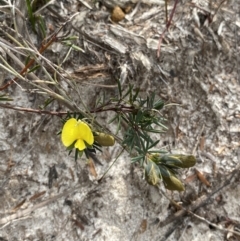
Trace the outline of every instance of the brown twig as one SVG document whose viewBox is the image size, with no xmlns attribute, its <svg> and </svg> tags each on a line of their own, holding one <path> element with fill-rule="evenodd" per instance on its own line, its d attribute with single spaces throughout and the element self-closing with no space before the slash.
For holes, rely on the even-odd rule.
<svg viewBox="0 0 240 241">
<path fill-rule="evenodd" d="M 60 112 L 50 111 L 38 109 L 27 108 L 18 106 L 14 106 L 9 104 L 4 104 L 0 103 L 0 107 L 7 109 L 10 109 L 18 111 L 27 112 L 29 113 L 44 114 L 58 116 L 67 115 L 65 114 L 70 114 L 73 112 L 65 112 L 67 111 Z M 119 111 L 128 112 L 132 112 L 136 110 L 131 106 L 127 106 L 121 105 L 116 107 L 112 106 L 107 108 L 102 107 L 92 110 L 88 111 L 91 113 L 96 113 L 109 111 L 113 111 L 117 112 Z"/>
<path fill-rule="evenodd" d="M 188 210 L 184 208 L 180 205 L 170 198 L 163 192 L 161 190 L 162 195 L 163 195 L 175 206 L 176 206 L 184 212 L 182 213 L 187 213 L 200 220 L 210 225 L 223 232 L 230 232 L 240 237 L 240 233 L 233 230 L 222 228 L 219 226 L 198 215 L 189 210 Z"/>
<path fill-rule="evenodd" d="M 0 103 L 0 107 L 4 108 L 9 109 L 20 111 L 32 113 L 41 114 L 45 114 L 59 116 L 65 115 L 69 113 L 70 112 L 58 112 L 42 110 L 38 109 L 26 108 L 14 106 L 8 104 L 4 104 Z"/>
<path fill-rule="evenodd" d="M 208 187 L 211 187 L 211 185 L 204 175 L 203 174 L 203 173 L 198 170 L 196 169 L 198 168 L 195 168 L 195 172 L 199 180 Z"/>
<path fill-rule="evenodd" d="M 158 226 L 160 226 L 162 227 L 172 222 L 173 222 L 173 224 L 166 232 L 163 236 L 163 239 L 160 241 L 164 241 L 176 230 L 176 226 L 180 226 L 178 225 L 183 222 L 182 221 L 181 219 L 186 215 L 191 212 L 192 213 L 194 212 L 201 207 L 202 207 L 208 204 L 208 202 L 212 196 L 213 196 L 225 187 L 228 186 L 239 171 L 239 166 L 237 166 L 235 170 L 232 172 L 230 177 L 226 180 L 222 186 L 218 188 L 210 194 L 211 195 L 205 196 L 205 195 L 197 199 L 188 209 L 189 210 L 183 209 L 180 210 L 166 220 L 160 222 Z M 229 232 L 230 232 L 230 230 L 226 230 Z"/>
</svg>

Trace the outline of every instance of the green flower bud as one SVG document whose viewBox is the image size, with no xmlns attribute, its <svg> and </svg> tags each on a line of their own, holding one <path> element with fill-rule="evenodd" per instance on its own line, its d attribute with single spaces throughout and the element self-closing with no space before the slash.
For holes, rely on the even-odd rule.
<svg viewBox="0 0 240 241">
<path fill-rule="evenodd" d="M 148 160 L 146 165 L 145 166 L 145 178 L 147 182 L 151 185 L 157 185 L 160 181 L 161 180 L 160 176 L 160 172 L 159 168 L 153 161 L 149 160 Z"/>
<path fill-rule="evenodd" d="M 159 183 L 161 179 L 160 180 L 159 176 L 155 175 L 155 173 L 150 173 L 149 175 L 145 175 L 145 178 L 147 182 L 151 185 L 156 186 L 158 183 L 159 185 Z"/>
<path fill-rule="evenodd" d="M 99 145 L 104 146 L 113 146 L 115 142 L 115 141 L 114 137 L 108 134 L 96 132 L 96 136 L 94 136 L 94 141 L 96 141 Z"/>
<path fill-rule="evenodd" d="M 160 160 L 160 155 L 157 153 L 156 153 L 149 155 L 149 157 L 148 158 L 155 163 L 158 164 Z"/>
<path fill-rule="evenodd" d="M 165 188 L 169 190 L 184 191 L 185 189 L 182 183 L 176 176 L 172 175 L 170 176 L 163 176 L 163 181 Z"/>
<path fill-rule="evenodd" d="M 168 155 L 163 155 L 165 156 L 161 156 L 160 161 L 160 163 L 168 166 L 175 167 L 180 167 L 178 166 L 182 164 L 181 159 L 180 161 L 177 157 Z"/>
<path fill-rule="evenodd" d="M 188 168 L 194 166 L 196 163 L 196 158 L 192 155 L 183 155 L 179 154 L 181 155 L 174 155 L 174 157 L 178 158 L 181 162 L 181 164 L 178 164 L 178 167 L 184 168 Z"/>
<path fill-rule="evenodd" d="M 182 168 L 188 168 L 194 166 L 196 163 L 196 158 L 192 155 L 184 155 L 178 154 L 180 155 L 165 155 L 161 157 L 160 161 L 165 164 L 169 166 L 172 166 Z"/>
</svg>

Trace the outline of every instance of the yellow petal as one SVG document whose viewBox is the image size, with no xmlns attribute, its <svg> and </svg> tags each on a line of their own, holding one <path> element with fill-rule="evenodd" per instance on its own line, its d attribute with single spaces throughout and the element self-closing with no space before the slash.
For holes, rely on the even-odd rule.
<svg viewBox="0 0 240 241">
<path fill-rule="evenodd" d="M 86 146 L 83 140 L 82 139 L 78 139 L 74 146 L 75 146 L 75 148 L 80 150 L 81 151 L 85 149 L 86 147 Z"/>
<path fill-rule="evenodd" d="M 78 139 L 79 135 L 78 121 L 74 118 L 72 118 L 67 121 L 66 122 L 63 127 L 62 131 L 61 138 L 63 145 L 67 147 L 71 145 L 72 143 Z"/>
<path fill-rule="evenodd" d="M 79 134 L 78 138 L 83 140 L 89 144 L 90 145 L 92 145 L 94 141 L 93 133 L 92 132 L 89 126 L 85 123 L 81 121 L 79 121 L 79 125 L 78 126 L 79 130 Z"/>
</svg>

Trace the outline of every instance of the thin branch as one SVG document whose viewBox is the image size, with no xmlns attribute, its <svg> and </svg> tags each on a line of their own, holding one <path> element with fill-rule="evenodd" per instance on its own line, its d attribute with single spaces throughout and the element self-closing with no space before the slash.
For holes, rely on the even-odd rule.
<svg viewBox="0 0 240 241">
<path fill-rule="evenodd" d="M 11 109 L 13 110 L 25 112 L 32 113 L 41 114 L 45 114 L 59 116 L 65 115 L 69 113 L 71 114 L 71 112 L 67 112 L 65 111 L 61 112 L 49 111 L 38 109 L 27 108 L 18 106 L 14 106 L 9 104 L 4 104 L 0 103 L 0 107 L 7 109 Z M 99 108 L 95 110 L 91 110 L 88 112 L 93 113 L 97 113 L 101 112 L 112 111 L 117 112 L 122 111 L 126 113 L 127 112 L 133 112 L 134 110 L 134 108 L 130 106 L 124 106 L 122 105 L 118 107 L 110 107 L 105 109 L 103 108 Z M 76 112 L 78 112 L 77 110 Z"/>
<path fill-rule="evenodd" d="M 173 200 L 167 196 L 164 192 L 160 190 L 162 194 L 163 195 L 175 206 L 189 214 L 198 219 L 205 222 L 206 223 L 223 232 L 230 232 L 240 237 L 240 233 L 236 231 L 228 229 L 223 228 L 215 224 L 200 216 L 196 214 L 191 211 L 184 208 Z"/>
<path fill-rule="evenodd" d="M 0 103 L 0 107 L 4 108 L 9 109 L 25 112 L 40 114 L 45 114 L 59 116 L 65 115 L 69 113 L 70 112 L 58 112 L 42 110 L 39 109 L 25 108 L 17 106 L 13 106 L 8 104 L 4 104 Z"/>
<path fill-rule="evenodd" d="M 223 185 L 215 190 L 209 195 L 208 196 L 204 195 L 196 200 L 190 207 L 188 210 L 181 208 L 182 209 L 170 217 L 166 220 L 160 222 L 158 226 L 161 227 L 163 227 L 172 222 L 173 222 L 173 224 L 166 232 L 163 236 L 163 237 L 164 238 L 159 241 L 164 241 L 176 230 L 176 226 L 180 226 L 178 225 L 183 221 L 179 219 L 181 219 L 189 212 L 187 211 L 194 212 L 201 207 L 205 206 L 208 202 L 210 198 L 221 190 L 225 187 L 229 185 L 234 177 L 239 171 L 239 164 L 232 173 L 230 177 L 225 181 Z M 227 231 L 230 232 L 230 230 Z"/>
</svg>

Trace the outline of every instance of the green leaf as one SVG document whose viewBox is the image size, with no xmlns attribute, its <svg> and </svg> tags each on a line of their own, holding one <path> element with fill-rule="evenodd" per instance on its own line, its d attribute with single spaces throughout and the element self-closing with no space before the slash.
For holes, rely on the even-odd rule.
<svg viewBox="0 0 240 241">
<path fill-rule="evenodd" d="M 67 46 L 72 48 L 73 49 L 77 51 L 81 51 L 81 52 L 85 53 L 85 51 L 83 49 L 76 45 L 72 43 L 73 42 L 69 40 L 65 40 L 60 42 Z"/>
<path fill-rule="evenodd" d="M 141 147 L 135 146 L 135 150 L 140 154 L 141 153 L 145 153 L 145 151 L 143 151 L 143 149 Z"/>
<path fill-rule="evenodd" d="M 122 115 L 121 116 L 120 115 L 121 119 L 123 119 L 128 125 L 132 123 L 133 122 L 129 119 L 131 118 L 127 119 L 126 116 Z M 131 117 L 131 116 L 130 115 L 130 117 Z"/>
<path fill-rule="evenodd" d="M 168 152 L 164 150 L 150 150 L 147 152 L 151 153 L 155 154 L 153 153 L 159 154 L 157 153 L 165 154 Z"/>
<path fill-rule="evenodd" d="M 148 145 L 148 149 L 150 149 L 157 145 L 158 144 L 160 140 L 158 140 L 156 141 L 149 146 Z"/>
<path fill-rule="evenodd" d="M 29 69 L 28 73 L 34 72 L 36 70 L 40 68 L 40 65 L 35 65 L 33 68 Z"/>
<path fill-rule="evenodd" d="M 129 84 L 129 85 L 127 92 L 122 96 L 122 100 L 123 99 L 131 93 L 133 86 Z"/>
<path fill-rule="evenodd" d="M 108 124 L 111 124 L 113 122 L 117 119 L 119 119 L 119 115 L 117 113 L 114 117 L 109 120 Z"/>
<path fill-rule="evenodd" d="M 102 152 L 101 146 L 98 145 L 98 143 L 94 143 L 93 146 L 93 148 L 101 152 Z"/>
<path fill-rule="evenodd" d="M 38 15 L 37 18 L 37 22 L 42 34 L 42 37 L 45 38 L 46 36 L 46 26 L 44 20 L 41 15 Z"/>
<path fill-rule="evenodd" d="M 118 115 L 118 122 L 116 132 L 117 135 L 118 133 L 121 129 L 121 119 L 122 121 L 121 115 Z"/>
<path fill-rule="evenodd" d="M 152 129 L 145 129 L 143 128 L 142 130 L 153 133 L 160 133 L 160 134 L 164 132 L 164 131 L 154 129 L 150 130 Z"/>
<path fill-rule="evenodd" d="M 33 13 L 33 11 L 32 7 L 31 2 L 30 0 L 26 0 L 27 9 L 28 13 L 29 21 L 30 21 L 34 31 L 36 31 L 36 19 Z"/>
<path fill-rule="evenodd" d="M 31 59 L 30 55 L 29 57 L 28 55 L 25 61 L 25 66 L 28 64 Z"/>
<path fill-rule="evenodd" d="M 138 132 L 141 139 L 145 141 L 147 142 L 145 143 L 149 143 L 151 139 L 147 133 L 143 131 L 140 131 Z"/>
<path fill-rule="evenodd" d="M 122 91 L 121 84 L 119 80 L 120 79 L 117 79 L 117 83 L 118 87 L 119 97 L 122 98 Z"/>
<path fill-rule="evenodd" d="M 129 95 L 129 101 L 132 105 L 133 101 L 133 87 L 132 87 L 130 92 Z"/>
<path fill-rule="evenodd" d="M 155 92 L 151 93 L 149 97 L 146 99 L 148 100 L 147 103 L 147 107 L 148 109 L 152 109 L 153 107 L 153 105 L 155 97 L 155 93 L 153 93 Z"/>
<path fill-rule="evenodd" d="M 142 159 L 144 159 L 144 155 L 140 155 L 140 156 L 135 157 L 131 159 L 132 164 L 133 163 L 138 162 Z"/>
<path fill-rule="evenodd" d="M 0 101 L 13 101 L 13 99 L 9 97 L 8 96 L 7 94 L 4 94 L 0 95 Z"/>
<path fill-rule="evenodd" d="M 132 102 L 135 102 L 139 93 L 140 89 L 141 88 L 137 88 L 135 94 L 132 98 Z"/>
<path fill-rule="evenodd" d="M 76 162 L 78 158 L 79 150 L 77 148 L 75 151 L 75 162 Z"/>
<path fill-rule="evenodd" d="M 156 122 L 158 123 L 154 123 L 161 127 L 165 130 L 169 129 L 168 128 L 160 122 Z"/>
<path fill-rule="evenodd" d="M 159 99 L 156 103 L 155 101 L 153 108 L 157 110 L 161 110 L 164 106 L 164 101 L 160 100 Z"/>
<path fill-rule="evenodd" d="M 136 123 L 140 123 L 144 115 L 142 111 L 140 110 L 138 110 L 136 117 L 136 121 L 135 119 Z"/>
<path fill-rule="evenodd" d="M 141 98 L 138 99 L 139 105 L 140 107 L 144 107 L 144 105 L 147 101 L 148 100 L 144 100 Z"/>
<path fill-rule="evenodd" d="M 54 99 L 49 97 L 49 98 L 45 100 L 43 105 L 38 107 L 40 108 L 39 109 L 43 110 L 44 109 L 50 104 L 54 101 Z"/>
</svg>

